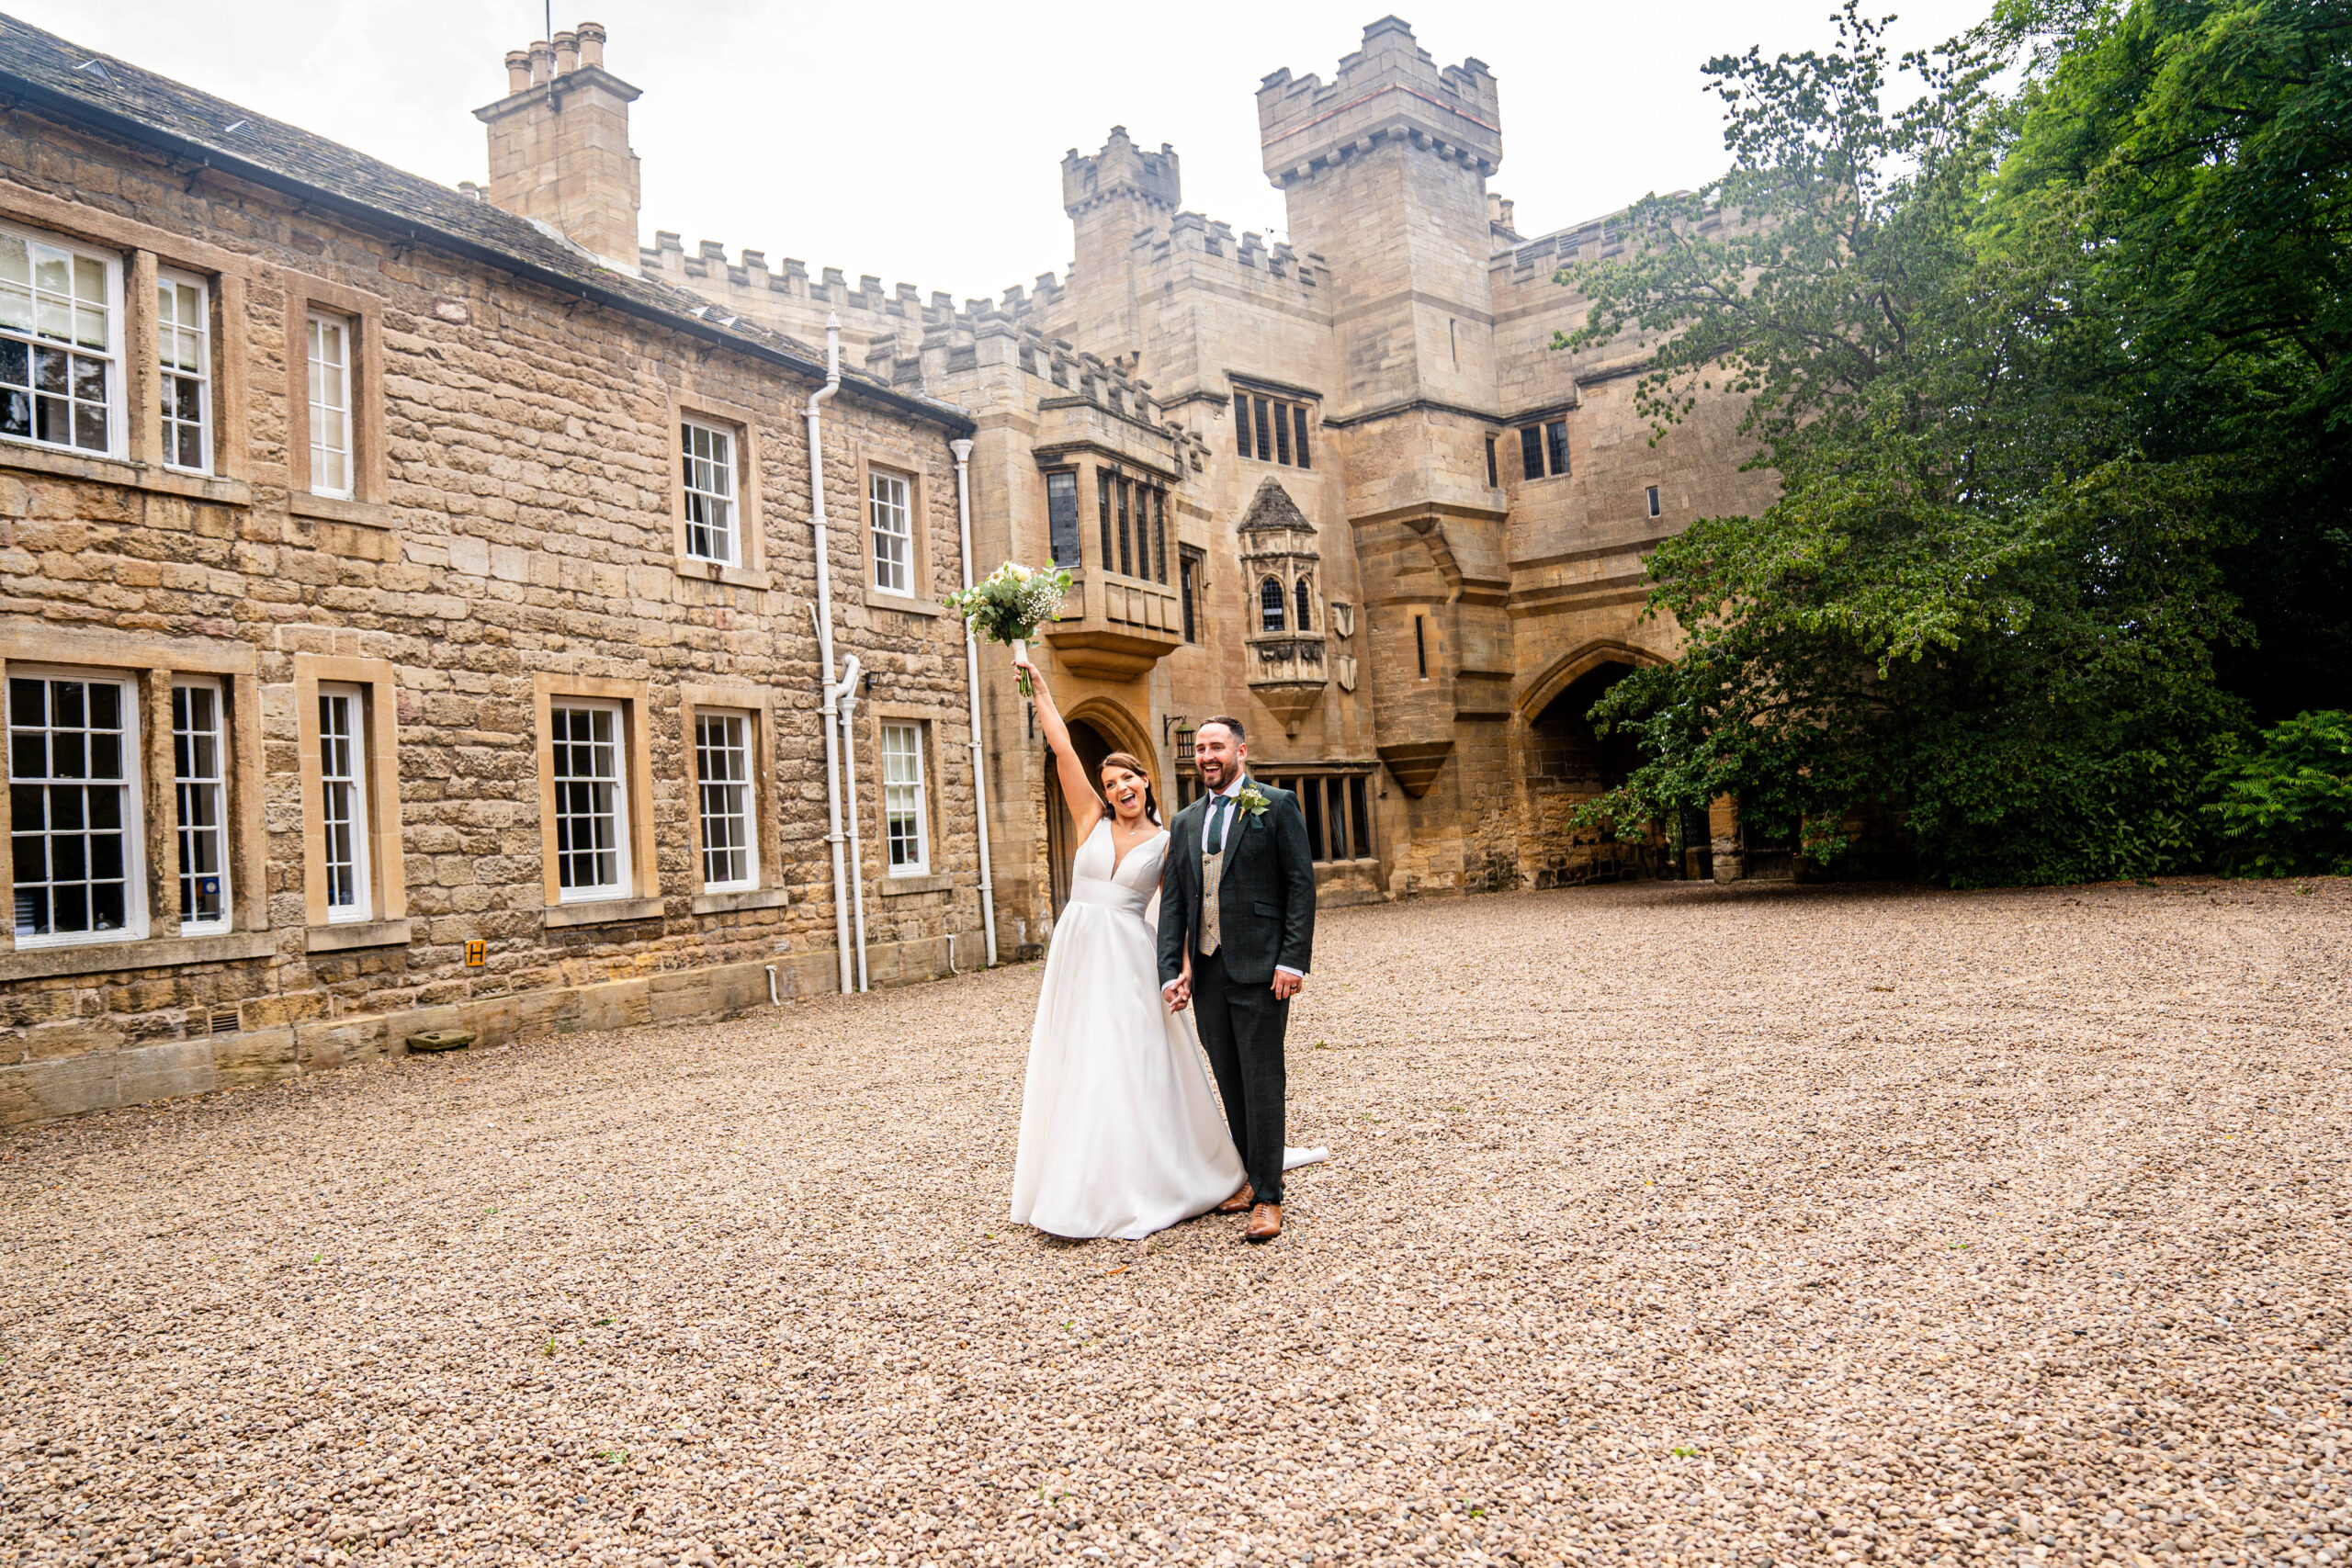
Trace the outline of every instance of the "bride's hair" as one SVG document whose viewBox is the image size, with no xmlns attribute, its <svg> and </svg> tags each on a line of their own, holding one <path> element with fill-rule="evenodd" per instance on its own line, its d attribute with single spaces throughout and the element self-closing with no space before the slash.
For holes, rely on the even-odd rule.
<svg viewBox="0 0 2352 1568">
<path fill-rule="evenodd" d="M 1131 772 L 1145 781 L 1145 815 L 1153 824 L 1163 825 L 1150 773 L 1145 764 L 1132 754 L 1117 751 L 1106 755 L 1098 767 L 1098 784 L 1105 772 L 1115 767 Z"/>
</svg>

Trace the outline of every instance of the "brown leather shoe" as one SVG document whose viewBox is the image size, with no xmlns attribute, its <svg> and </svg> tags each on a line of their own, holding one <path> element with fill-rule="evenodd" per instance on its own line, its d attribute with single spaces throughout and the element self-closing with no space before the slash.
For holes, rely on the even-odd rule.
<svg viewBox="0 0 2352 1568">
<path fill-rule="evenodd" d="M 1281 1205 L 1272 1203 L 1259 1203 L 1251 1211 L 1250 1220 L 1245 1234 L 1245 1240 L 1253 1243 L 1262 1243 L 1277 1238 L 1283 1232 L 1283 1214 Z"/>
<path fill-rule="evenodd" d="M 1214 1212 L 1222 1214 L 1237 1214 L 1250 1211 L 1254 1201 L 1254 1187 L 1246 1179 L 1241 1187 L 1230 1197 L 1216 1206 Z"/>
</svg>

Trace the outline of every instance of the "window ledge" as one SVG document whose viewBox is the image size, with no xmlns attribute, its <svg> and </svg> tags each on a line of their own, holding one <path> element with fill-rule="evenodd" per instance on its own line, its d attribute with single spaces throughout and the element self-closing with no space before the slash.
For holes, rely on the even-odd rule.
<svg viewBox="0 0 2352 1568">
<path fill-rule="evenodd" d="M 771 575 L 766 570 L 730 566 L 681 554 L 673 558 L 675 569 L 680 576 L 757 590 L 767 590 L 771 585 Z"/>
<path fill-rule="evenodd" d="M 275 951 L 270 931 L 232 931 L 218 936 L 130 940 L 17 951 L 0 956 L 0 982 L 181 965 L 267 956 Z"/>
<path fill-rule="evenodd" d="M 288 511 L 294 515 L 389 530 L 396 525 L 390 507 L 380 502 L 325 496 L 304 491 L 293 491 L 288 494 Z"/>
<path fill-rule="evenodd" d="M 388 946 L 405 946 L 411 942 L 411 920 L 404 919 L 312 925 L 306 929 L 305 952 L 317 953 Z"/>
<path fill-rule="evenodd" d="M 660 918 L 664 912 L 664 900 L 659 896 L 650 897 L 610 899 L 548 906 L 543 909 L 543 929 L 553 929 L 631 921 Z"/>
<path fill-rule="evenodd" d="M 787 891 L 780 886 L 701 894 L 692 899 L 692 912 L 699 915 L 786 907 L 787 900 Z"/>
<path fill-rule="evenodd" d="M 59 477 L 127 485 L 143 490 L 240 506 L 252 505 L 251 487 L 245 481 L 175 471 L 146 463 L 47 448 L 9 439 L 0 439 L 0 468 Z"/>
<path fill-rule="evenodd" d="M 879 590 L 869 590 L 865 600 L 868 609 L 887 610 L 908 615 L 934 617 L 946 614 L 946 607 L 938 602 L 892 594 Z"/>
<path fill-rule="evenodd" d="M 879 895 L 884 897 L 948 891 L 953 886 L 953 877 L 945 873 L 914 876 L 885 876 L 880 880 Z"/>
</svg>

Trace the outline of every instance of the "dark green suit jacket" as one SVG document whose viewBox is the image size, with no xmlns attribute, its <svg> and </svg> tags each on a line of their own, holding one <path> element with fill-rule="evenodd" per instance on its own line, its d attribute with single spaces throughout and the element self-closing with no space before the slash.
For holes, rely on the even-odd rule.
<svg viewBox="0 0 2352 1568">
<path fill-rule="evenodd" d="M 1257 816 L 1234 807 L 1226 841 L 1219 897 L 1220 953 L 1228 977 L 1242 985 L 1271 985 L 1277 965 L 1306 973 L 1310 971 L 1317 885 L 1303 814 L 1294 795 L 1251 777 L 1248 780 L 1272 803 Z M 1181 810 L 1170 828 L 1170 843 L 1164 869 L 1159 936 L 1162 984 L 1180 977 L 1189 943 L 1194 942 L 1200 900 L 1202 840 L 1207 795 Z"/>
</svg>

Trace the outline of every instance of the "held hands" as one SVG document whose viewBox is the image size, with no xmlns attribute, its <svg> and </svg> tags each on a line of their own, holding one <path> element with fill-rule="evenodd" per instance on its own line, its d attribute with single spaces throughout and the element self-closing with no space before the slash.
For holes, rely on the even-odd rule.
<svg viewBox="0 0 2352 1568">
<path fill-rule="evenodd" d="M 1162 994 L 1171 1014 L 1181 1012 L 1188 1007 L 1190 1001 L 1191 988 L 1190 977 L 1187 974 L 1163 987 Z"/>
<path fill-rule="evenodd" d="M 1272 993 L 1277 1000 L 1287 1001 L 1296 995 L 1303 987 L 1304 976 L 1279 970 L 1273 976 L 1272 986 Z"/>
</svg>

